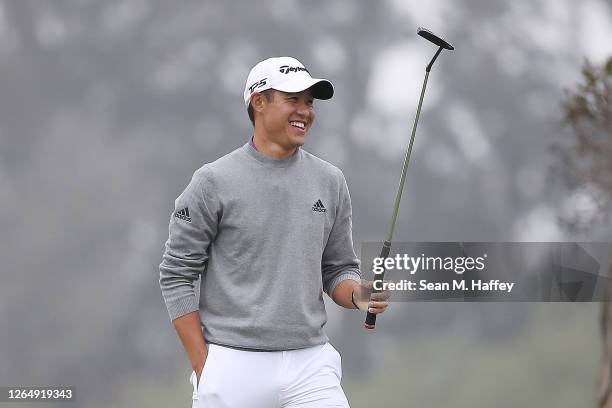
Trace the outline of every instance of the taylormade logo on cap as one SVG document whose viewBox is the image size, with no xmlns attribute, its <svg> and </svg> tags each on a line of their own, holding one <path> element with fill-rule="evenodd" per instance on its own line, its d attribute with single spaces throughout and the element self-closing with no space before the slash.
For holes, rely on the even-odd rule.
<svg viewBox="0 0 612 408">
<path fill-rule="evenodd" d="M 285 92 L 300 92 L 309 88 L 312 88 L 313 97 L 317 99 L 330 99 L 334 94 L 333 86 L 330 81 L 326 79 L 312 78 L 309 72 L 300 61 L 292 57 L 274 57 L 261 61 L 252 68 L 249 74 L 245 85 L 244 94 L 245 106 L 249 106 L 252 94 L 256 92 L 261 92 L 268 89 L 274 89 Z"/>
<path fill-rule="evenodd" d="M 294 67 L 290 67 L 290 66 L 285 65 L 280 67 L 280 72 L 286 74 L 290 73 L 291 72 L 295 72 L 304 71 L 308 72 L 308 70 L 306 68 L 298 66 Z"/>
</svg>

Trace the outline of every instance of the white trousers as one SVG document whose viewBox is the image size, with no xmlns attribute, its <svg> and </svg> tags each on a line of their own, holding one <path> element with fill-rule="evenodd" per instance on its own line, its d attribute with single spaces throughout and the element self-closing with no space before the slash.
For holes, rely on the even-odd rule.
<svg viewBox="0 0 612 408">
<path fill-rule="evenodd" d="M 339 354 L 330 343 L 305 349 L 273 352 L 246 351 L 208 344 L 208 355 L 198 385 L 196 373 L 192 372 L 190 381 L 193 386 L 193 408 L 287 408 L 291 407 L 314 408 L 324 408 L 331 407 L 350 408 L 341 386 L 341 359 Z"/>
</svg>

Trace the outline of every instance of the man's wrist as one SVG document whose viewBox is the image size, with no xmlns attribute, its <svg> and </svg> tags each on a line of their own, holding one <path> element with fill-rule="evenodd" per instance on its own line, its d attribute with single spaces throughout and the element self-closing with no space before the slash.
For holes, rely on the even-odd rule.
<svg viewBox="0 0 612 408">
<path fill-rule="evenodd" d="M 353 288 L 351 295 L 351 301 L 353 305 L 354 305 L 357 310 L 359 310 L 359 308 L 355 301 L 354 296 L 354 292 L 355 292 Z"/>
<path fill-rule="evenodd" d="M 207 348 L 205 348 L 202 353 L 199 353 L 198 357 L 197 357 L 191 361 L 192 368 L 198 373 L 201 371 L 205 364 L 207 358 L 208 352 Z"/>
</svg>

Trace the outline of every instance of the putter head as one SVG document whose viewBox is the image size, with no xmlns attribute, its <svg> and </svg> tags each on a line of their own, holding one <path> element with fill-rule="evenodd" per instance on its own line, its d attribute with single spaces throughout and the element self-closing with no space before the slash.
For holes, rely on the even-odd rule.
<svg viewBox="0 0 612 408">
<path fill-rule="evenodd" d="M 422 37 L 442 48 L 449 50 L 454 50 L 454 47 L 444 39 L 436 35 L 430 31 L 424 28 L 420 27 L 417 30 L 417 34 Z"/>
</svg>

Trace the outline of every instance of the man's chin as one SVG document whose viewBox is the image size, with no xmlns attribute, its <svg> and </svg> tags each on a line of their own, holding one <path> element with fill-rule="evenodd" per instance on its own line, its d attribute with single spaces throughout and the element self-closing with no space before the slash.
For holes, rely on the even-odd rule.
<svg viewBox="0 0 612 408">
<path fill-rule="evenodd" d="M 306 136 L 307 134 L 304 135 L 294 136 L 290 138 L 291 143 L 293 146 L 294 147 L 300 147 L 304 145 L 306 138 Z"/>
</svg>

